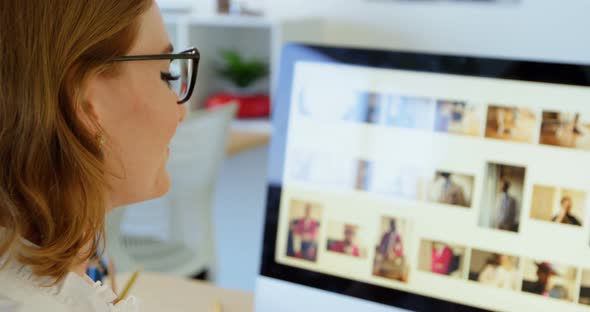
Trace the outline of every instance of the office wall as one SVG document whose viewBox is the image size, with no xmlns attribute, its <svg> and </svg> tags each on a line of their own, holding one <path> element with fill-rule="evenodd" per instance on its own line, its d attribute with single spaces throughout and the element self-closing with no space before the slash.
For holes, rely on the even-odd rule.
<svg viewBox="0 0 590 312">
<path fill-rule="evenodd" d="M 417 1 L 423 3 L 415 4 L 405 1 L 383 0 L 285 0 L 279 1 L 261 0 L 249 0 L 258 3 L 265 2 L 268 16 L 286 18 L 300 16 L 323 16 L 333 20 L 324 32 L 327 42 L 357 45 L 365 45 L 441 52 L 558 60 L 568 60 L 590 62 L 590 36 L 586 30 L 590 28 L 590 20 L 586 17 L 590 9 L 590 1 L 582 0 L 557 1 L 553 0 L 521 0 L 519 5 L 447 3 L 443 1 Z"/>
</svg>

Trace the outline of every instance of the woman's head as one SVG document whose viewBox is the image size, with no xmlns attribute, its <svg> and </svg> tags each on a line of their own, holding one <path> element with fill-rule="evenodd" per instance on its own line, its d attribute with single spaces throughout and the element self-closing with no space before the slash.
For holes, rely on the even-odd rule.
<svg viewBox="0 0 590 312">
<path fill-rule="evenodd" d="M 569 213 L 571 211 L 572 205 L 572 201 L 570 197 L 568 196 L 563 196 L 561 200 L 561 208 L 567 213 Z"/>
<path fill-rule="evenodd" d="M 162 72 L 168 72 L 169 60 L 114 62 L 117 57 L 135 54 L 157 54 L 169 50 L 170 44 L 158 9 L 153 0 L 76 0 L 44 1 L 21 0 L 0 2 L 0 135 L 0 225 L 9 230 L 0 243 L 0 255 L 19 253 L 21 262 L 31 265 L 37 274 L 60 278 L 74 265 L 94 252 L 103 233 L 105 213 L 110 208 L 160 196 L 168 191 L 169 181 L 165 167 L 168 145 L 185 112 L 184 107 L 176 104 L 177 98 L 163 79 Z M 18 242 L 17 237 L 24 237 L 36 244 L 39 248 L 30 248 Z M 79 256 L 80 249 L 88 252 Z"/>
<path fill-rule="evenodd" d="M 346 224 L 344 227 L 344 241 L 349 244 L 355 243 L 354 242 L 356 235 L 357 227 L 353 225 Z"/>
<path fill-rule="evenodd" d="M 505 268 L 510 268 L 513 266 L 514 262 L 514 261 L 513 257 L 506 255 L 502 254 L 498 254 L 500 255 L 497 255 L 499 265 Z"/>
<path fill-rule="evenodd" d="M 186 114 L 185 106 L 177 104 L 178 98 L 177 94 L 171 90 L 165 77 L 170 71 L 170 60 L 145 60 L 118 63 L 117 75 L 98 75 L 90 78 L 87 84 L 86 98 L 93 110 L 94 119 L 98 120 L 107 137 L 106 164 L 116 175 L 122 172 L 122 176 L 110 176 L 109 184 L 113 189 L 110 199 L 111 205 L 115 207 L 164 195 L 169 190 L 169 181 L 166 166 L 169 152 L 168 146 L 179 124 Z M 139 18 L 139 28 L 134 43 L 126 54 L 133 55 L 159 54 L 172 52 L 172 48 L 157 5 L 153 5 Z"/>
<path fill-rule="evenodd" d="M 512 257 L 507 255 L 494 253 L 487 260 L 487 264 L 495 266 L 501 266 L 506 268 L 510 268 L 511 267 L 513 263 L 513 259 Z"/>
<path fill-rule="evenodd" d="M 391 232 L 395 232 L 396 230 L 396 221 L 393 219 L 392 218 L 389 222 L 389 229 Z"/>
</svg>

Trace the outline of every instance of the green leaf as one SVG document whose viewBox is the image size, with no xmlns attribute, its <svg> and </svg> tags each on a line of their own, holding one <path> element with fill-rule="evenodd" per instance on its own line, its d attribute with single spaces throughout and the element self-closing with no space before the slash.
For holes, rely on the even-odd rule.
<svg viewBox="0 0 590 312">
<path fill-rule="evenodd" d="M 261 61 L 253 59 L 254 60 L 245 60 L 238 51 L 227 50 L 221 52 L 222 63 L 218 69 L 218 74 L 223 78 L 230 81 L 235 85 L 242 88 L 247 87 L 259 80 L 267 76 L 269 72 L 268 65 Z"/>
</svg>

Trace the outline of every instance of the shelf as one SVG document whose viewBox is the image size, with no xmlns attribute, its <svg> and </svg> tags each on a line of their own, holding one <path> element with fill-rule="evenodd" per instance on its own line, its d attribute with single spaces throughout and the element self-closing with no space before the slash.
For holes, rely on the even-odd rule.
<svg viewBox="0 0 590 312">
<path fill-rule="evenodd" d="M 214 27 L 250 28 L 259 29 L 270 29 L 279 24 L 277 21 L 263 16 L 226 15 L 207 15 L 192 13 L 192 11 L 181 5 L 167 7 L 162 9 L 165 22 L 171 24 L 183 24 L 189 26 Z"/>
<path fill-rule="evenodd" d="M 191 15 L 188 20 L 189 25 L 196 26 L 226 27 L 247 28 L 271 28 L 277 23 L 270 19 L 264 17 L 256 16 L 237 16 L 227 15 L 207 16 Z"/>
<path fill-rule="evenodd" d="M 231 157 L 242 153 L 248 151 L 256 149 L 262 147 L 267 146 L 270 140 L 270 135 L 266 134 L 253 133 L 249 133 L 230 131 L 228 142 L 226 148 L 226 156 Z"/>
<path fill-rule="evenodd" d="M 164 15 L 171 14 L 186 14 L 191 12 L 193 5 L 190 1 L 182 0 L 157 0 L 158 5 Z"/>
</svg>

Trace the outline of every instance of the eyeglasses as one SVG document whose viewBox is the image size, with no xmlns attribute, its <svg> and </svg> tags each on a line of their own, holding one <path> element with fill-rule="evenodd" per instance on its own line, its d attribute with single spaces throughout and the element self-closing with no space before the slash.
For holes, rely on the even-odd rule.
<svg viewBox="0 0 590 312">
<path fill-rule="evenodd" d="M 176 54 L 165 54 L 143 55 L 124 56 L 115 59 L 116 62 L 124 61 L 157 60 L 170 60 L 170 71 L 167 73 L 161 73 L 161 78 L 167 82 L 172 90 L 177 94 L 178 98 L 177 104 L 182 104 L 188 101 L 190 98 L 194 89 L 197 76 L 200 57 L 199 51 L 194 47 Z"/>
</svg>

